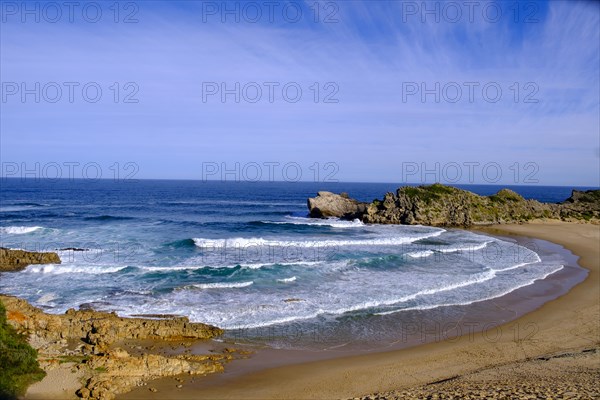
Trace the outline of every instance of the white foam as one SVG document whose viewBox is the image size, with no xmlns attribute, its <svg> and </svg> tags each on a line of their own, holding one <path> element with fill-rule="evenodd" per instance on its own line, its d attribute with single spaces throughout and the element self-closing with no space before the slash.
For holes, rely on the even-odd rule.
<svg viewBox="0 0 600 400">
<path fill-rule="evenodd" d="M 228 268 L 230 269 L 238 267 L 250 269 L 258 269 L 269 266 L 310 266 L 322 264 L 322 261 L 298 261 L 294 262 L 271 262 L 257 263 L 241 264 L 219 265 L 206 265 L 202 266 L 192 265 L 162 266 L 138 266 L 139 269 L 149 271 L 174 271 L 187 270 L 191 271 L 203 269 L 215 269 Z"/>
<path fill-rule="evenodd" d="M 75 266 L 71 265 L 49 264 L 44 265 L 27 266 L 26 272 L 33 273 L 52 274 L 56 275 L 63 274 L 101 274 L 117 272 L 127 267 L 117 267 L 95 266 Z"/>
<path fill-rule="evenodd" d="M 296 281 L 296 276 L 293 276 L 289 278 L 277 279 L 277 281 L 283 283 L 287 283 Z"/>
<path fill-rule="evenodd" d="M 0 228 L 0 232 L 7 234 L 15 234 L 13 235 L 25 234 L 33 232 L 44 228 L 40 226 L 26 227 L 28 226 L 7 226 L 9 227 L 4 227 Z"/>
<path fill-rule="evenodd" d="M 190 286 L 192 286 L 201 289 L 211 289 L 234 288 L 240 288 L 247 287 L 253 285 L 254 281 L 249 281 L 247 282 L 234 282 L 236 283 L 221 282 L 201 284 L 194 284 Z"/>
<path fill-rule="evenodd" d="M 190 266 L 183 265 L 181 266 L 166 266 L 162 267 L 158 266 L 137 266 L 137 268 L 142 270 L 149 271 L 173 271 L 188 270 L 192 271 L 207 268 L 212 268 L 208 266 L 194 266 L 190 265 Z M 227 266 L 223 268 L 233 268 L 236 266 Z"/>
<path fill-rule="evenodd" d="M 311 319 L 323 314 L 338 315 L 350 312 L 389 305 L 392 305 L 410 300 L 422 295 L 432 294 L 467 286 L 491 279 L 495 276 L 494 271 L 488 270 L 483 273 L 475 275 L 475 277 L 469 280 L 455 284 L 439 288 L 425 290 L 400 298 L 384 300 L 378 300 L 368 301 L 344 307 L 340 307 L 335 309 L 329 309 L 319 308 L 308 314 L 304 315 L 296 315 L 282 318 L 278 318 L 265 321 L 258 321 L 251 323 L 236 324 L 235 328 L 255 328 L 269 326 L 299 320 Z M 221 327 L 232 328 L 226 324 L 221 323 Z"/>
<path fill-rule="evenodd" d="M 27 210 L 33 207 L 31 206 L 7 206 L 3 207 L 0 207 L 0 212 L 14 212 Z"/>
<path fill-rule="evenodd" d="M 220 239 L 192 238 L 197 247 L 205 248 L 242 248 L 255 246 L 258 247 L 317 247 L 358 246 L 387 246 L 411 243 L 423 239 L 438 236 L 442 234 L 446 230 L 441 229 L 433 232 L 425 233 L 418 236 L 397 236 L 369 239 L 343 240 L 309 240 L 305 241 L 287 240 L 275 240 L 260 238 L 234 238 Z"/>
<path fill-rule="evenodd" d="M 43 295 L 37 300 L 38 305 L 39 304 L 47 304 L 58 298 L 59 297 L 55 294 L 57 293 L 47 293 Z"/>
<path fill-rule="evenodd" d="M 287 216 L 287 221 L 262 221 L 263 223 L 274 224 L 286 224 L 301 225 L 328 226 L 338 228 L 352 228 L 361 227 L 365 225 L 363 222 L 358 219 L 355 219 L 352 221 L 341 220 L 337 218 L 317 219 L 299 217 Z"/>
<path fill-rule="evenodd" d="M 422 258 L 430 256 L 435 253 L 434 252 L 430 250 L 427 250 L 423 251 L 418 251 L 406 253 L 407 256 L 414 258 Z"/>
<path fill-rule="evenodd" d="M 404 311 L 419 310 L 427 310 L 436 308 L 440 307 L 457 306 L 463 306 L 468 305 L 501 297 L 510 293 L 518 289 L 531 285 L 537 281 L 542 280 L 555 273 L 563 269 L 565 267 L 561 264 L 559 267 L 543 275 L 543 276 L 532 279 L 505 291 L 499 293 L 492 296 L 486 297 L 471 301 L 450 303 L 438 304 L 423 306 L 418 306 L 395 310 L 384 312 L 377 313 L 374 315 L 388 315 Z"/>
<path fill-rule="evenodd" d="M 336 308 L 324 308 L 320 307 L 305 314 L 299 314 L 265 320 L 255 320 L 255 322 L 246 322 L 231 325 L 227 319 L 213 320 L 209 317 L 209 322 L 228 329 L 253 328 L 263 327 L 301 320 L 311 319 L 325 314 L 338 315 L 354 311 L 358 311 L 382 306 L 393 305 L 411 300 L 419 296 L 438 293 L 455 289 L 483 282 L 491 279 L 495 276 L 495 272 L 490 269 L 482 273 L 474 275 L 471 279 L 450 285 L 420 291 L 416 293 L 399 298 L 394 298 L 379 300 L 365 301 L 357 304 Z M 296 303 L 288 303 L 289 307 Z"/>
<path fill-rule="evenodd" d="M 496 276 L 495 270 L 488 270 L 481 273 L 473 275 L 471 278 L 464 281 L 440 287 L 422 290 L 410 295 L 394 300 L 380 302 L 370 307 L 374 307 L 386 305 L 391 305 L 408 301 L 424 295 L 431 295 L 464 287 L 469 286 L 491 280 Z"/>
<path fill-rule="evenodd" d="M 519 263 L 512 266 L 510 266 L 506 268 L 495 270 L 499 272 L 502 271 L 507 271 L 519 268 L 524 266 L 541 262 L 541 260 L 538 254 L 534 252 L 532 253 L 536 256 L 536 260 L 528 262 Z"/>
<path fill-rule="evenodd" d="M 320 309 L 319 312 L 312 313 L 307 315 L 296 315 L 287 317 L 283 317 L 263 322 L 246 323 L 242 323 L 228 326 L 228 325 L 216 323 L 215 325 L 222 326 L 229 330 L 232 329 L 249 329 L 258 328 L 275 325 L 288 323 L 289 322 L 293 322 L 310 319 L 314 318 L 323 313 Z M 195 322 L 203 322 L 200 320 L 195 320 L 190 317 L 190 321 Z M 292 302 L 287 304 L 293 304 Z"/>
<path fill-rule="evenodd" d="M 240 266 L 243 268 L 254 269 L 258 269 L 269 266 L 312 266 L 324 263 L 320 261 L 297 261 L 295 262 L 275 262 L 265 263 L 243 264 Z"/>
<path fill-rule="evenodd" d="M 436 248 L 435 250 L 441 253 L 451 253 L 456 252 L 471 251 L 471 252 L 483 249 L 484 248 L 490 243 L 494 242 L 492 241 L 486 241 L 486 242 L 478 244 L 473 244 L 462 246 L 443 248 Z"/>
</svg>

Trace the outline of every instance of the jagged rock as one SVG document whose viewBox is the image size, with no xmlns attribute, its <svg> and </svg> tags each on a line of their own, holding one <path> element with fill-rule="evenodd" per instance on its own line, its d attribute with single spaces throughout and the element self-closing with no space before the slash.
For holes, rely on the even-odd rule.
<svg viewBox="0 0 600 400">
<path fill-rule="evenodd" d="M 51 252 L 33 252 L 21 250 L 13 250 L 1 247 L 0 248 L 0 272 L 11 272 L 23 270 L 25 268 L 29 265 L 36 264 L 60 264 L 61 261 L 57 253 Z"/>
<path fill-rule="evenodd" d="M 491 196 L 482 196 L 463 190 L 438 184 L 429 186 L 411 187 L 404 187 L 397 190 L 396 195 L 390 194 L 389 205 L 385 208 L 376 204 L 368 209 L 368 213 L 363 218 L 363 222 L 378 223 L 420 224 L 434 226 L 455 226 L 464 227 L 479 224 L 491 224 L 509 222 L 521 222 L 535 218 L 548 218 L 556 215 L 556 205 L 545 205 L 534 200 L 526 200 L 516 193 L 506 188 Z"/>
<path fill-rule="evenodd" d="M 89 249 L 84 248 L 68 247 L 66 248 L 61 248 L 57 250 L 62 251 L 67 251 L 80 252 L 89 251 Z"/>
<path fill-rule="evenodd" d="M 573 190 L 570 198 L 560 204 L 560 210 L 561 216 L 565 219 L 573 219 L 596 220 L 600 219 L 600 190 L 593 190 L 583 191 Z"/>
<path fill-rule="evenodd" d="M 186 354 L 157 354 L 145 353 L 133 355 L 122 347 L 130 343 L 139 343 L 139 340 L 152 339 L 159 341 L 180 341 L 184 339 L 208 339 L 222 334 L 224 330 L 211 326 L 198 323 L 190 323 L 186 317 L 173 317 L 165 319 L 122 318 L 113 313 L 106 313 L 89 310 L 79 311 L 71 309 L 62 315 L 47 314 L 23 300 L 10 296 L 0 295 L 0 300 L 7 309 L 7 322 L 20 332 L 28 335 L 30 344 L 37 349 L 41 359 L 39 364 L 46 370 L 53 369 L 61 358 L 68 357 L 69 362 L 79 362 L 76 368 L 86 370 L 83 385 L 76 393 L 78 397 L 89 399 L 114 399 L 116 395 L 128 392 L 131 388 L 144 384 L 147 380 L 182 374 L 210 374 L 224 371 L 223 364 L 234 357 L 229 354 L 210 354 L 206 355 Z M 69 350 L 67 345 L 74 342 L 81 343 L 73 350 Z"/>
<path fill-rule="evenodd" d="M 309 211 L 311 217 L 317 218 L 338 217 L 348 219 L 352 219 L 357 218 L 364 214 L 368 203 L 363 203 L 348 197 L 348 196 L 345 192 L 340 195 L 325 191 L 319 191 L 317 197 L 308 199 L 307 203 Z"/>
<path fill-rule="evenodd" d="M 87 363 L 92 370 L 102 372 L 88 380 L 84 385 L 89 397 L 102 399 L 113 398 L 118 394 L 125 393 L 133 387 L 142 385 L 146 380 L 183 374 L 201 375 L 213 373 L 223 372 L 223 366 L 219 361 L 232 359 L 225 357 L 217 359 L 212 356 L 174 356 L 170 357 L 154 354 L 143 354 L 139 356 L 131 356 L 125 350 L 117 348 L 109 351 L 101 357 L 92 357 Z"/>
<path fill-rule="evenodd" d="M 28 331 L 44 340 L 73 339 L 78 339 L 100 348 L 124 339 L 150 339 L 179 340 L 187 338 L 204 339 L 215 337 L 223 333 L 223 329 L 200 323 L 190 323 L 187 317 L 176 317 L 164 319 L 122 318 L 113 313 L 98 312 L 91 310 L 79 310 L 69 309 L 64 315 L 47 314 L 23 300 L 15 297 L 0 295 L 0 300 L 5 304 L 9 323 L 18 329 Z"/>
<path fill-rule="evenodd" d="M 505 188 L 490 196 L 481 196 L 465 190 L 439 184 L 425 186 L 400 188 L 394 193 L 387 192 L 382 200 L 376 200 L 362 208 L 363 203 L 326 192 L 320 192 L 317 198 L 308 200 L 310 215 L 318 217 L 323 216 L 313 212 L 315 208 L 323 207 L 332 202 L 335 206 L 326 209 L 330 215 L 346 219 L 358 218 L 366 223 L 393 224 L 416 224 L 451 227 L 465 227 L 476 225 L 526 222 L 533 219 L 556 219 L 574 221 L 590 221 L 594 223 L 600 223 L 600 190 L 582 192 L 574 190 L 571 197 L 560 204 L 544 203 L 534 200 L 527 200 L 515 192 Z M 342 207 L 348 204 L 361 204 L 354 208 L 352 214 Z"/>
</svg>

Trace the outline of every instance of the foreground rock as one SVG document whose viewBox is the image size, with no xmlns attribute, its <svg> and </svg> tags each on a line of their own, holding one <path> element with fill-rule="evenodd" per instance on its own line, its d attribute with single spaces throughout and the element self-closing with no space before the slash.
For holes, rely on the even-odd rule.
<svg viewBox="0 0 600 400">
<path fill-rule="evenodd" d="M 0 272 L 10 272 L 23 270 L 25 268 L 29 265 L 36 264 L 60 264 L 61 261 L 57 253 L 51 252 L 33 252 L 21 250 L 13 250 L 0 247 Z"/>
<path fill-rule="evenodd" d="M 395 193 L 386 193 L 383 200 L 375 200 L 367 205 L 354 200 L 326 192 L 326 197 L 320 194 L 316 198 L 307 200 L 311 217 L 337 217 L 345 219 L 358 218 L 365 223 L 422 225 L 452 227 L 466 227 L 474 225 L 480 225 L 524 222 L 535 219 L 552 219 L 568 221 L 589 221 L 595 223 L 600 222 L 600 190 L 582 192 L 574 189 L 571 197 L 561 204 L 544 203 L 534 200 L 527 200 L 513 191 L 504 188 L 492 196 L 481 196 L 465 190 L 439 184 L 424 186 L 399 188 Z M 320 213 L 316 210 L 326 209 L 327 213 Z M 350 204 L 355 204 L 354 209 L 350 208 Z"/>
<path fill-rule="evenodd" d="M 113 313 L 98 312 L 91 310 L 79 310 L 69 309 L 64 315 L 47 314 L 23 300 L 15 297 L 0 295 L 0 299 L 4 304 L 7 310 L 8 319 L 15 327 L 31 332 L 32 336 L 45 341 L 51 340 L 70 339 L 81 340 L 88 344 L 99 346 L 106 346 L 123 339 L 157 339 L 170 340 L 193 339 L 207 339 L 221 335 L 223 330 L 212 326 L 199 323 L 190 323 L 187 317 L 174 317 L 167 319 L 122 318 Z"/>
<path fill-rule="evenodd" d="M 149 339 L 156 341 L 186 341 L 216 337 L 224 332 L 220 329 L 206 324 L 190 323 L 188 319 L 183 317 L 164 319 L 122 318 L 112 313 L 105 313 L 88 310 L 78 311 L 72 309 L 61 315 L 47 314 L 23 300 L 10 296 L 0 296 L 0 301 L 6 306 L 8 323 L 21 332 L 28 335 L 30 344 L 38 350 L 40 364 L 46 371 L 56 367 L 62 362 L 74 362 L 77 369 L 84 371 L 83 386 L 77 391 L 77 395 L 84 398 L 101 399 L 109 399 L 155 378 L 183 374 L 205 374 L 223 371 L 222 363 L 233 358 L 230 354 L 195 355 L 191 354 L 153 354 L 146 351 L 137 351 L 138 354 L 132 354 L 131 349 L 142 349 L 138 344 Z M 129 345 L 130 351 L 124 350 Z"/>
<path fill-rule="evenodd" d="M 345 192 L 340 195 L 325 191 L 319 191 L 317 197 L 308 199 L 307 203 L 311 217 L 319 218 L 336 217 L 347 219 L 353 219 L 358 218 L 364 214 L 368 204 L 359 202 L 353 199 L 350 199 Z"/>
</svg>

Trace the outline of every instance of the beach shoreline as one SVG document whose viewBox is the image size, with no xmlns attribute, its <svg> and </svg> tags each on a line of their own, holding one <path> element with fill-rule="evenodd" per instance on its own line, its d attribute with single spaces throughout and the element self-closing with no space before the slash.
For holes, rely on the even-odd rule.
<svg viewBox="0 0 600 400">
<path fill-rule="evenodd" d="M 600 229 L 599 225 L 542 221 L 521 225 L 501 225 L 473 228 L 472 231 L 512 240 L 521 245 L 542 240 L 563 248 L 572 255 L 567 265 L 573 265 L 574 261 L 583 268 L 568 267 L 555 274 L 567 274 L 560 278 L 550 276 L 544 280 L 549 296 L 545 297 L 524 287 L 503 297 L 495 306 L 514 310 L 521 306 L 520 301 L 529 302 L 517 316 L 488 326 L 484 331 L 480 326 L 467 333 L 408 345 L 368 350 L 353 350 L 338 352 L 270 349 L 218 340 L 192 344 L 192 353 L 221 353 L 227 345 L 248 350 L 253 353 L 250 360 L 238 360 L 228 363 L 224 373 L 210 376 L 187 376 L 158 378 L 148 382 L 148 385 L 117 396 L 123 399 L 152 398 L 180 399 L 201 397 L 212 398 L 297 398 L 301 392 L 303 398 L 346 398 L 415 387 L 464 376 L 478 370 L 519 365 L 537 357 L 553 359 L 555 353 L 568 351 L 574 354 L 593 350 L 596 355 L 600 339 L 600 325 L 596 322 L 600 317 L 599 252 Z M 40 393 L 49 398 L 62 398 L 76 386 L 77 378 L 69 375 L 69 368 L 64 368 L 31 387 L 25 398 L 39 398 Z M 570 290 L 557 293 L 557 282 L 565 283 L 569 279 L 579 280 L 580 284 L 569 283 Z M 62 389 L 49 382 L 57 376 L 71 383 Z M 178 354 L 190 350 L 190 346 L 178 350 L 174 347 L 169 353 Z M 586 352 L 585 362 L 590 364 L 590 355 Z M 529 292 L 533 295 L 534 300 L 526 298 Z M 468 316 L 471 309 L 463 310 Z"/>
<path fill-rule="evenodd" d="M 170 383 L 165 380 L 154 382 L 159 392 L 151 393 L 136 390 L 118 397 L 123 399 L 148 398 L 192 398 L 197 395 L 212 398 L 297 398 L 301 392 L 303 398 L 343 398 L 413 387 L 468 374 L 477 370 L 520 363 L 536 357 L 563 351 L 598 348 L 600 328 L 597 322 L 600 317 L 599 252 L 600 229 L 599 225 L 542 221 L 519 225 L 499 225 L 473 228 L 473 231 L 493 235 L 540 239 L 563 246 L 579 257 L 578 264 L 588 271 L 588 277 L 565 294 L 514 320 L 498 326 L 485 334 L 470 334 L 403 349 L 333 358 L 318 361 L 288 360 L 288 365 L 276 366 L 256 372 L 241 374 L 227 381 L 226 391 L 222 386 L 204 386 L 202 380 L 197 380 L 192 389 L 174 392 L 169 389 Z"/>
</svg>

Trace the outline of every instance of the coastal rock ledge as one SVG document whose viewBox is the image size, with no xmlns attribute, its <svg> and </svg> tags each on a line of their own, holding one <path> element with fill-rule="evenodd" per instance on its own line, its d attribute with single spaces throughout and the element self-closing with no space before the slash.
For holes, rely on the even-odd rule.
<svg viewBox="0 0 600 400">
<path fill-rule="evenodd" d="M 11 272 L 23 270 L 25 268 L 29 265 L 36 264 L 60 264 L 61 261 L 57 253 L 51 252 L 33 252 L 21 250 L 14 250 L 0 247 L 0 272 Z"/>
<path fill-rule="evenodd" d="M 154 379 L 185 374 L 200 375 L 223 372 L 223 364 L 234 358 L 231 354 L 194 354 L 190 351 L 174 352 L 177 347 L 191 348 L 195 340 L 205 340 L 221 335 L 224 330 L 209 325 L 190 322 L 187 317 L 143 318 L 122 318 L 113 313 L 70 309 L 63 315 L 48 314 L 17 297 L 0 295 L 0 301 L 6 309 L 6 322 L 18 332 L 27 336 L 30 345 L 37 350 L 40 366 L 47 372 L 60 367 L 61 363 L 70 363 L 80 377 L 81 386 L 71 397 L 77 396 L 86 399 L 109 400 L 120 394 L 125 393 Z"/>
<path fill-rule="evenodd" d="M 370 203 L 365 203 L 349 198 L 347 194 L 338 195 L 330 192 L 319 192 L 317 197 L 308 199 L 309 216 L 317 218 L 337 217 L 343 219 L 359 219 L 364 223 L 422 225 L 452 227 L 466 227 L 470 226 L 509 223 L 520 223 L 536 219 L 549 219 L 600 223 L 600 190 L 579 191 L 573 190 L 570 198 L 560 203 L 543 203 L 536 200 L 528 200 L 511 190 L 503 189 L 493 195 L 483 196 L 464 190 L 439 184 L 414 187 L 408 186 L 399 188 L 395 193 L 387 192 L 382 200 L 377 199 Z"/>
</svg>

